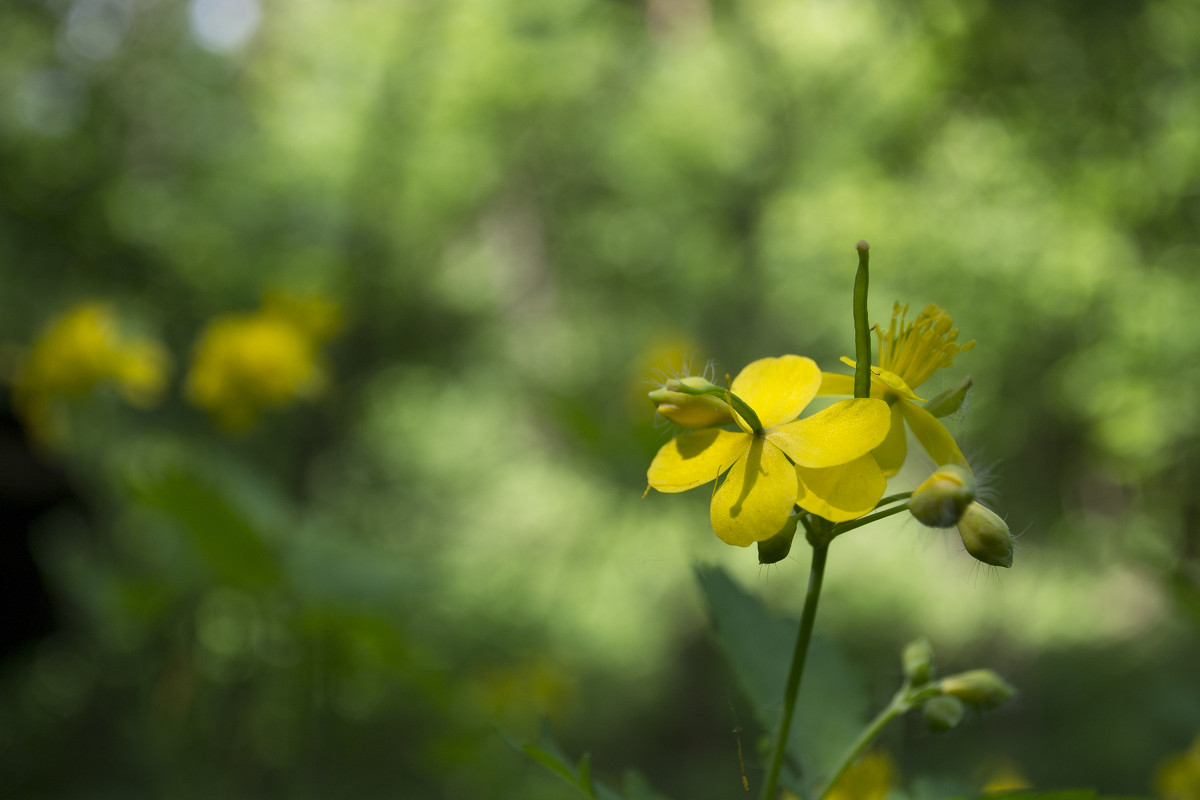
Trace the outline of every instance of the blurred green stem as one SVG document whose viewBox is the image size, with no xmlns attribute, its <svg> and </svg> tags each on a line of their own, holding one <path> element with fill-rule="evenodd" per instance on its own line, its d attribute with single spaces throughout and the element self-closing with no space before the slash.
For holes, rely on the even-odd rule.
<svg viewBox="0 0 1200 800">
<path fill-rule="evenodd" d="M 773 800 L 777 792 L 779 774 L 782 764 L 814 624 L 824 573 L 829 544 L 814 546 L 808 587 L 802 612 L 799 629 L 785 691 L 783 712 L 767 777 L 761 796 L 762 800 Z"/>
</svg>

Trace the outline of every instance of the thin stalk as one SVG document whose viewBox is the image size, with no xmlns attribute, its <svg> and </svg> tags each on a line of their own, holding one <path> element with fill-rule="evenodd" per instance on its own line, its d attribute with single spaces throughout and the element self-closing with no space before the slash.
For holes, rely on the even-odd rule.
<svg viewBox="0 0 1200 800">
<path fill-rule="evenodd" d="M 835 786 L 846 771 L 874 740 L 892 719 L 908 711 L 910 706 L 906 701 L 905 693 L 904 689 L 893 698 L 890 704 L 877 715 L 860 734 L 858 738 L 843 755 L 839 767 L 822 789 L 817 800 L 824 800 Z"/>
<path fill-rule="evenodd" d="M 884 497 L 878 502 L 876 507 L 877 509 L 881 507 L 897 501 L 906 500 L 912 496 L 912 492 L 903 492 Z"/>
<path fill-rule="evenodd" d="M 846 771 L 878 736 L 890 721 L 917 707 L 926 700 L 943 693 L 936 683 L 927 683 L 915 688 L 907 680 L 891 701 L 863 730 L 855 741 L 844 753 L 837 769 L 821 790 L 818 800 L 826 798 Z"/>
<path fill-rule="evenodd" d="M 767 777 L 761 796 L 762 800 L 774 800 L 778 789 L 778 780 L 784 756 L 813 629 L 826 563 L 828 544 L 814 547 L 808 587 L 801 616 L 800 626 L 795 645 L 785 691 L 783 712 Z"/>
<path fill-rule="evenodd" d="M 870 394 L 870 377 L 871 355 L 870 330 L 867 308 L 867 302 L 869 279 L 869 244 L 865 241 L 859 241 L 856 245 L 859 261 L 854 287 L 854 315 L 856 366 L 855 371 L 854 394 L 855 398 L 868 398 Z"/>
<path fill-rule="evenodd" d="M 835 525 L 831 536 L 835 537 L 849 531 L 896 514 L 904 512 L 908 510 L 907 504 L 896 506 L 892 508 L 877 512 L 846 522 Z"/>
<path fill-rule="evenodd" d="M 783 712 L 766 781 L 761 796 L 762 800 L 773 800 L 778 790 L 778 782 L 811 638 L 826 565 L 830 535 L 820 537 L 819 542 L 806 520 L 805 525 L 813 551 L 809 581 L 785 691 Z M 869 246 L 864 240 L 856 244 L 859 260 L 854 289 L 854 316 L 856 349 L 855 398 L 869 398 L 871 353 L 870 330 L 867 313 Z M 904 506 L 864 518 L 862 523 L 903 510 Z M 838 528 L 822 530 L 836 535 Z M 750 423 L 757 434 L 761 428 Z M 847 523 L 848 531 L 854 523 Z"/>
</svg>

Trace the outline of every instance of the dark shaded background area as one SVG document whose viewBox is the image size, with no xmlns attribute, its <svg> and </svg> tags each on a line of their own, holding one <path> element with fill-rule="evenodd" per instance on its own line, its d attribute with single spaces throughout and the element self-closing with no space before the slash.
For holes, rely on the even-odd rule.
<svg viewBox="0 0 1200 800">
<path fill-rule="evenodd" d="M 1200 7 L 1186 0 L 1115 3 L 645 0 L 442 0 L 438 2 L 18 0 L 0 5 L 0 381 L 11 383 L 46 321 L 83 301 L 108 301 L 131 331 L 157 339 L 173 356 L 170 387 L 157 407 L 139 410 L 105 387 L 59 406 L 67 425 L 41 443 L 7 410 L 0 434 L 0 586 L 7 601 L 0 678 L 0 793 L 15 797 L 567 797 L 569 791 L 505 745 L 496 729 L 527 739 L 545 715 L 571 753 L 590 750 L 601 777 L 635 766 L 663 793 L 680 798 L 740 793 L 739 739 L 752 782 L 764 768 L 751 719 L 709 638 L 691 564 L 718 563 L 782 613 L 798 614 L 807 568 L 804 552 L 769 570 L 711 536 L 702 492 L 640 499 L 647 462 L 667 436 L 643 398 L 655 368 L 714 360 L 719 376 L 761 356 L 800 352 L 833 370 L 852 349 L 849 306 L 856 240 L 872 242 L 872 315 L 886 323 L 893 301 L 945 306 L 974 347 L 928 395 L 972 374 L 977 389 L 950 425 L 988 482 L 1022 547 L 1010 572 L 982 572 L 954 541 L 911 524 L 870 527 L 835 545 L 817 633 L 858 666 L 877 706 L 894 690 L 901 644 L 927 634 L 947 669 L 992 665 L 1023 691 L 1017 704 L 939 738 L 911 724 L 884 737 L 910 798 L 974 791 L 1003 766 L 1038 786 L 1153 795 L 1155 769 L 1200 734 L 1200 540 L 1197 525 L 1200 255 Z M 286 405 L 238 436 L 218 430 L 184 395 L 197 333 L 215 316 L 257 309 L 264 292 L 281 289 L 340 302 L 345 327 L 328 346 L 331 380 L 319 398 Z"/>
</svg>

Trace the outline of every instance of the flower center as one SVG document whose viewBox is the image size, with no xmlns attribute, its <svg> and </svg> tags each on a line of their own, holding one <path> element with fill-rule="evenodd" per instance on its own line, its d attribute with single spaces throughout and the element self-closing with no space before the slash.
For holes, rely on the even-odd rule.
<svg viewBox="0 0 1200 800">
<path fill-rule="evenodd" d="M 907 321 L 908 304 L 901 306 L 897 301 L 894 305 L 891 322 L 886 334 L 876 324 L 875 329 L 879 342 L 879 367 L 901 377 L 910 388 L 915 389 L 939 369 L 950 366 L 958 353 L 971 349 L 975 344 L 974 340 L 961 345 L 957 344 L 958 329 L 954 328 L 952 318 L 935 304 L 928 304 L 911 323 Z"/>
</svg>

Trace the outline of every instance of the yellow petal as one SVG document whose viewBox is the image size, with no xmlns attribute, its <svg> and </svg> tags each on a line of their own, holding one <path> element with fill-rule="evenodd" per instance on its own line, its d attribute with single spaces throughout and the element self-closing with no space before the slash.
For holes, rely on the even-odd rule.
<svg viewBox="0 0 1200 800">
<path fill-rule="evenodd" d="M 826 468 L 848 463 L 864 455 L 882 443 L 888 432 L 891 419 L 887 403 L 880 399 L 844 399 L 814 415 L 768 432 L 767 437 L 781 449 L 799 466 L 814 468 Z"/>
<path fill-rule="evenodd" d="M 903 401 L 896 401 L 891 407 L 890 417 L 891 421 L 887 437 L 882 444 L 872 452 L 884 475 L 889 477 L 897 474 L 903 465 L 907 454 L 907 439 L 905 422 L 901 408 Z"/>
<path fill-rule="evenodd" d="M 907 401 L 900 401 L 895 405 L 900 406 L 903 414 L 918 441 L 937 465 L 957 464 L 970 470 L 969 465 L 949 432 L 941 422 L 931 414 L 915 404 Z"/>
<path fill-rule="evenodd" d="M 747 434 L 716 429 L 706 429 L 680 435 L 666 444 L 658 451 L 647 472 L 647 479 L 650 486 L 664 493 L 681 492 L 714 480 L 734 463 L 750 445 L 751 437 Z"/>
<path fill-rule="evenodd" d="M 759 359 L 746 366 L 732 382 L 731 391 L 745 401 L 755 411 L 764 427 L 788 422 L 796 418 L 816 394 L 821 382 L 821 373 L 813 359 L 792 355 L 786 355 L 781 357 Z"/>
<path fill-rule="evenodd" d="M 887 481 L 880 467 L 871 455 L 865 455 L 845 465 L 822 469 L 796 467 L 799 488 L 796 503 L 808 511 L 836 523 L 857 518 L 873 510 L 886 489 Z"/>
<path fill-rule="evenodd" d="M 767 539 L 779 532 L 794 508 L 798 487 L 795 468 L 780 450 L 762 437 L 754 437 L 749 447 L 731 468 L 728 475 L 714 493 L 710 511 L 711 524 L 718 537 L 728 544 L 745 547 L 754 542 Z"/>
<path fill-rule="evenodd" d="M 837 373 L 822 372 L 822 382 L 818 391 L 818 396 L 839 395 L 853 395 L 854 391 L 854 376 Z"/>
</svg>

